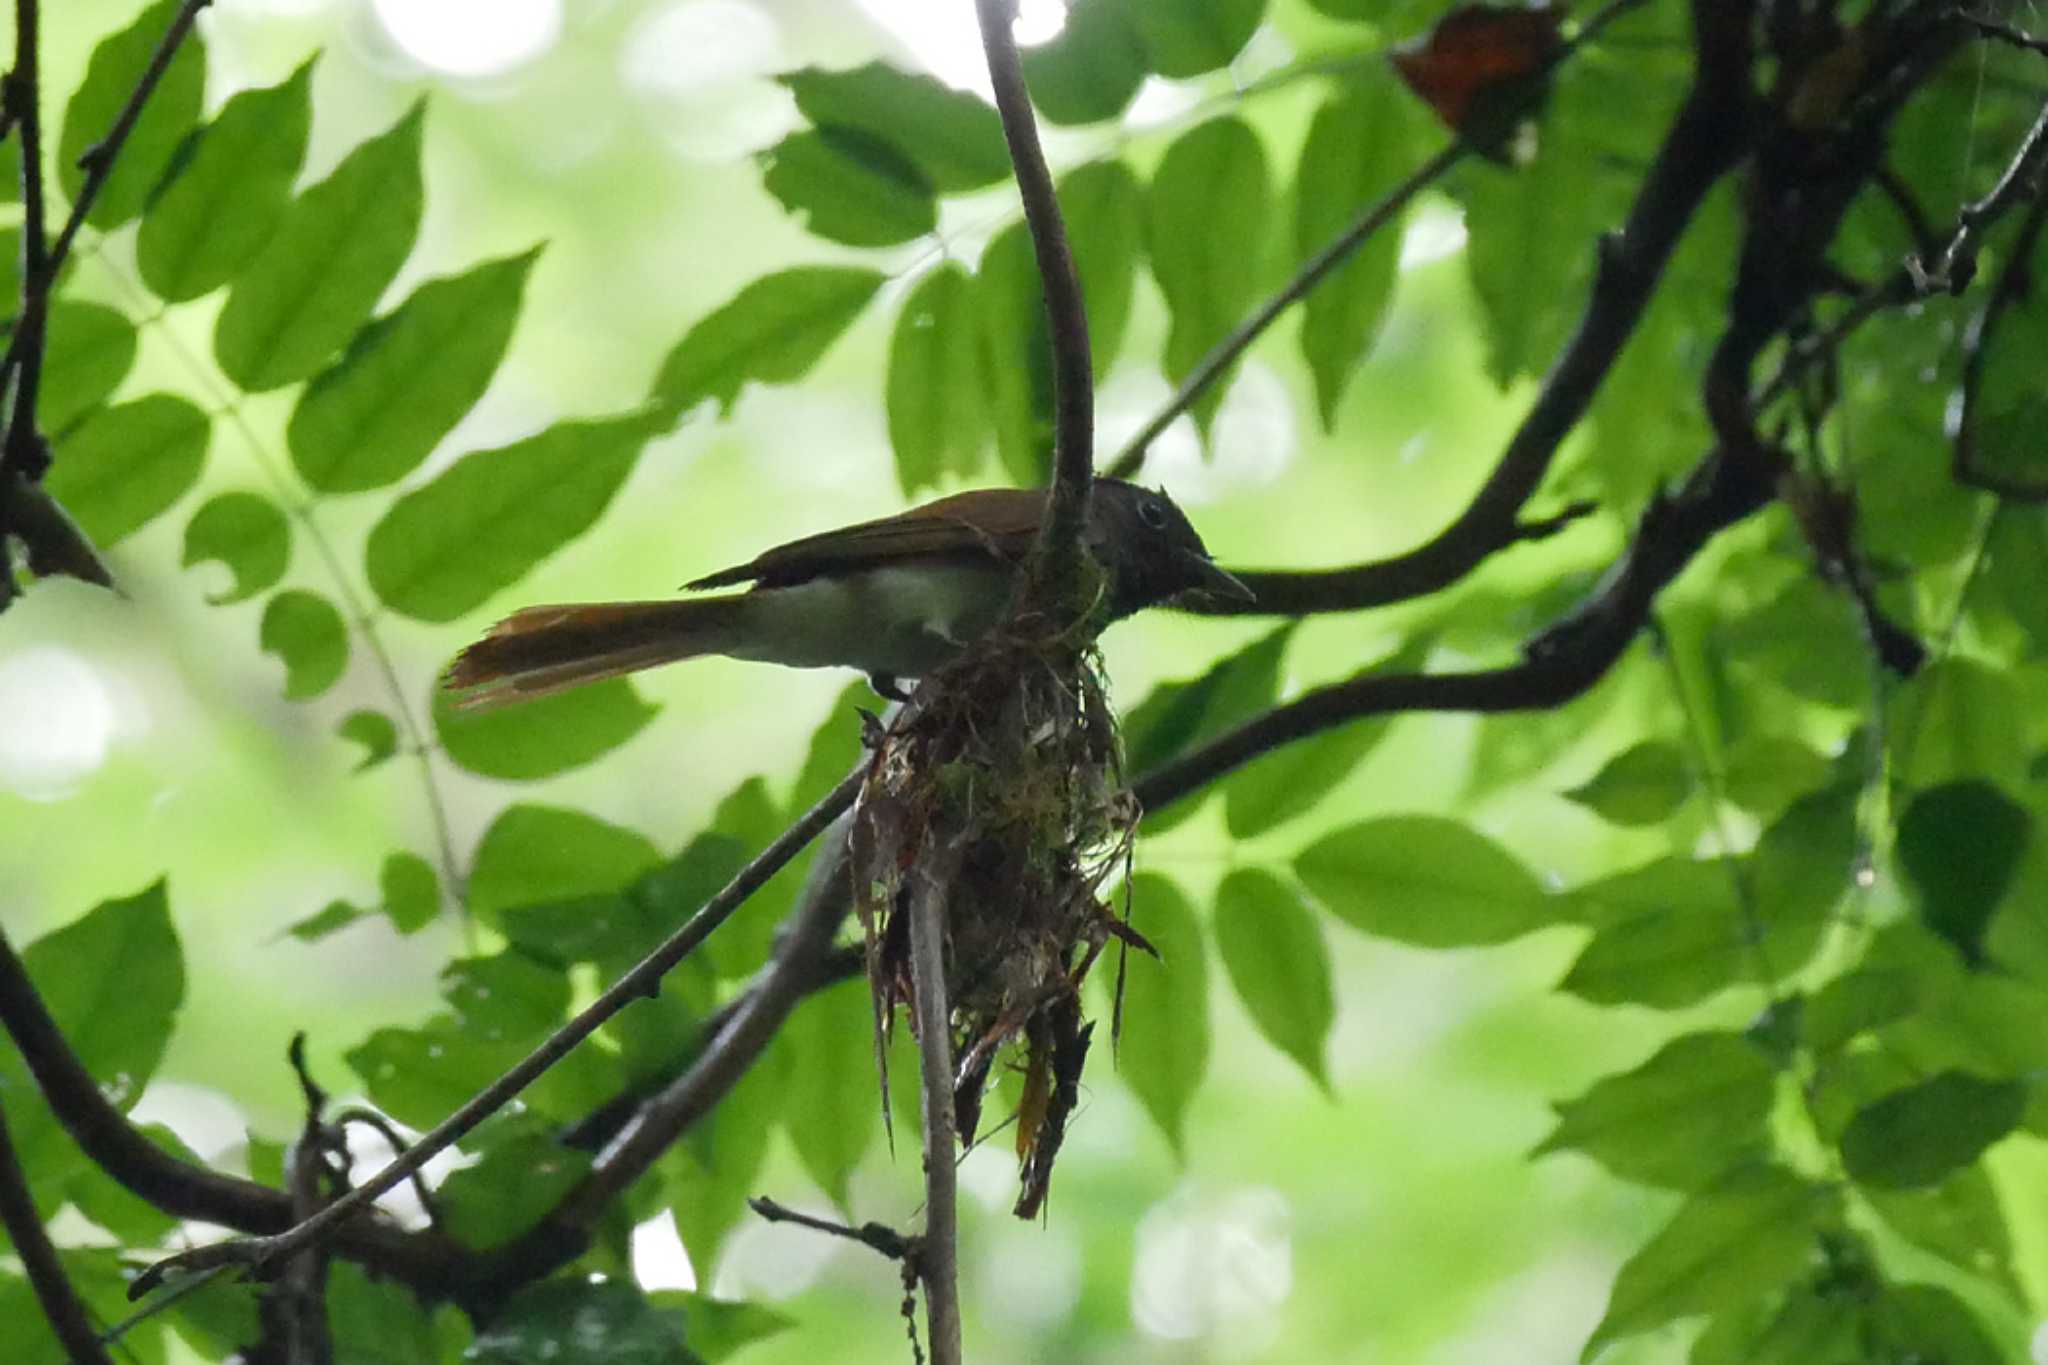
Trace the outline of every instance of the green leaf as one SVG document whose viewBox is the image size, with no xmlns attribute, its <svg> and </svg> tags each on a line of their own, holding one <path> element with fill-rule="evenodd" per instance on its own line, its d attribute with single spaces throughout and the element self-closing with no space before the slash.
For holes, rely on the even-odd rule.
<svg viewBox="0 0 2048 1365">
<path fill-rule="evenodd" d="M 428 1315 L 412 1292 L 396 1280 L 372 1277 L 353 1262 L 335 1260 L 326 1277 L 326 1310 L 334 1347 L 334 1365 L 433 1365 L 438 1359 Z"/>
<path fill-rule="evenodd" d="M 2048 427 L 2048 397 L 2037 393 L 2024 395 L 1974 420 L 1966 447 L 1965 466 L 1972 477 L 1991 481 L 1997 486 L 2014 490 L 2018 496 L 2036 499 L 2048 494 L 2048 448 L 2044 448 L 2041 432 Z"/>
<path fill-rule="evenodd" d="M 1187 1111 L 1208 1064 L 1210 1044 L 1206 963 L 1200 928 L 1192 909 L 1175 883 L 1156 875 L 1142 874 L 1132 879 L 1132 925 L 1156 947 L 1161 957 L 1130 953 L 1116 1054 L 1117 1071 L 1163 1133 L 1177 1157 L 1185 1157 L 1185 1122 Z"/>
<path fill-rule="evenodd" d="M 1044 484 L 1050 471 L 1053 434 L 1051 354 L 1044 300 L 1032 244 L 1024 224 L 1016 224 L 996 235 L 982 254 L 977 281 L 979 311 L 984 321 L 985 371 L 990 397 L 990 417 L 1001 462 L 1013 481 L 1026 487 Z"/>
<path fill-rule="evenodd" d="M 253 1281 L 222 1275 L 181 1295 L 174 1304 L 167 1305 L 167 1318 L 178 1334 L 205 1359 L 225 1359 L 255 1344 L 261 1337 L 259 1289 Z"/>
<path fill-rule="evenodd" d="M 1847 597 L 1829 588 L 1814 574 L 1796 578 L 1760 609 L 1752 610 L 1719 634 L 1731 657 L 1805 699 L 1834 707 L 1864 709 L 1870 705 L 1869 654 Z"/>
<path fill-rule="evenodd" d="M 453 763 L 471 773 L 507 781 L 537 781 L 590 763 L 636 736 L 653 718 L 660 708 L 641 699 L 627 680 L 620 677 L 503 708 L 483 710 L 457 710 L 438 689 L 432 700 L 432 721 L 437 738 Z"/>
<path fill-rule="evenodd" d="M 1575 912 L 1596 924 L 1596 931 L 1559 987 L 1595 1004 L 1635 1003 L 1666 1009 L 1687 1007 L 1751 975 L 1756 957 L 1736 902 L 1732 869 L 1726 862 L 1668 858 L 1604 879 L 1570 893 Z"/>
<path fill-rule="evenodd" d="M 1145 52 L 1125 0 L 1077 0 L 1068 7 L 1063 30 L 1048 42 L 1021 51 L 1022 69 L 1034 104 L 1049 122 L 1064 125 L 1086 124 L 1117 117 L 1126 109 L 1146 75 Z"/>
<path fill-rule="evenodd" d="M 744 1200 L 754 1193 L 774 1125 L 788 1096 L 787 1074 L 791 1056 L 789 1050 L 771 1047 L 724 1099 L 658 1166 L 664 1180 L 662 1194 L 671 1206 L 675 1226 L 694 1267 L 704 1267 L 714 1280 L 723 1243 L 742 1217 L 750 1217 Z"/>
<path fill-rule="evenodd" d="M 811 266 L 781 271 L 748 284 L 730 301 L 694 325 L 666 358 L 651 394 L 674 419 L 706 399 L 716 399 L 721 414 L 728 413 L 747 382 L 785 384 L 802 378 L 864 309 L 886 277 L 879 271 L 857 267 Z"/>
<path fill-rule="evenodd" d="M 83 917 L 36 940 L 22 954 L 23 965 L 49 1013 L 82 1066 L 91 1074 L 105 1097 L 123 1112 L 133 1107 L 154 1074 L 172 1034 L 186 986 L 182 949 L 170 917 L 165 884 L 161 879 L 133 897 L 103 902 Z M 37 1181 L 63 1178 L 80 1159 L 64 1140 L 12 1043 L 0 1044 L 0 1092 L 9 1095 L 6 1120 L 23 1166 Z"/>
<path fill-rule="evenodd" d="M 147 208 L 136 244 L 137 265 L 144 281 L 160 298 L 172 303 L 197 299 L 231 280 L 260 252 L 282 219 L 305 152 L 310 123 L 311 64 L 309 60 L 282 84 L 239 92 L 197 136 L 196 145 Z"/>
<path fill-rule="evenodd" d="M 793 1053 L 781 1123 L 806 1172 L 843 1212 L 851 1213 L 849 1178 L 876 1136 L 882 1101 L 874 1050 L 873 1021 L 866 983 L 852 980 L 808 998 L 797 1007 L 784 1031 Z"/>
<path fill-rule="evenodd" d="M 1320 928 L 1297 889 L 1263 869 L 1243 868 L 1228 874 L 1218 890 L 1213 922 L 1217 953 L 1255 1026 L 1269 1041 L 1300 1064 L 1318 1084 L 1328 1088 L 1326 1047 L 1336 1010 L 1328 950 Z"/>
<path fill-rule="evenodd" d="M 44 484 L 96 545 L 110 547 L 167 510 L 197 482 L 204 464 L 212 427 L 206 414 L 185 400 L 165 394 L 155 394 L 96 411 L 66 433 L 56 446 L 55 459 Z"/>
<path fill-rule="evenodd" d="M 200 115 L 205 77 L 205 48 L 199 29 L 186 35 L 131 129 L 85 221 L 104 233 L 136 217 Z M 180 6 L 176 0 L 159 0 L 124 29 L 102 40 L 94 50 L 84 79 L 66 105 L 57 152 L 58 183 L 66 200 L 77 201 L 85 176 L 79 160 L 108 134 L 141 80 Z"/>
<path fill-rule="evenodd" d="M 1302 152 L 1296 181 L 1295 244 L 1298 258 L 1306 262 L 1351 228 L 1355 219 L 1407 174 L 1413 161 L 1408 97 L 1389 72 L 1375 71 L 1364 82 L 1348 86 L 1318 109 Z M 1335 428 L 1337 408 L 1349 380 L 1372 349 L 1393 295 L 1402 240 L 1402 219 L 1398 215 L 1382 224 L 1337 271 L 1322 281 L 1305 299 L 1300 346 L 1314 379 L 1318 411 L 1326 432 Z"/>
<path fill-rule="evenodd" d="M 464 1029 L 489 1041 L 529 1045 L 541 1040 L 564 1020 L 571 997 L 570 983 L 563 968 L 547 964 L 516 947 L 485 957 L 465 957 L 450 962 L 441 972 L 442 994 L 457 1014 Z"/>
<path fill-rule="evenodd" d="M 326 938 L 369 916 L 372 912 L 345 900 L 335 899 L 315 913 L 289 924 L 283 932 L 301 942 L 316 942 Z"/>
<path fill-rule="evenodd" d="M 477 1365 L 530 1365 L 539 1360 L 554 1365 L 696 1365 L 691 1351 L 685 1346 L 680 1315 L 659 1310 L 630 1282 L 578 1276 L 533 1283 L 514 1294 L 491 1318 L 462 1358 Z"/>
<path fill-rule="evenodd" d="M 1840 1146 L 1846 1172 L 1859 1183 L 1886 1189 L 1909 1189 L 1935 1184 L 1954 1171 L 1975 1162 L 1984 1151 L 2017 1128 L 2025 1115 L 2029 1092 L 2022 1081 L 1984 1078 L 1961 1070 L 1948 1070 L 1920 1083 L 1892 1093 L 1859 1110 L 1841 1135 Z"/>
<path fill-rule="evenodd" d="M 1826 780 L 1829 767 L 1827 758 L 1799 739 L 1755 733 L 1741 738 L 1728 751 L 1723 775 L 1726 794 L 1734 804 L 1759 815 L 1775 814 L 1794 798 L 1816 789 Z"/>
<path fill-rule="evenodd" d="M 1939 1365 L 1999 1365 L 2014 1358 L 1989 1336 L 1985 1329 L 1961 1299 L 1947 1288 L 1931 1284 L 1889 1286 L 1870 1311 L 1867 1338 L 1884 1361 L 1933 1362 Z"/>
<path fill-rule="evenodd" d="M 1828 1192 L 1774 1165 L 1752 1165 L 1734 1170 L 1687 1201 L 1657 1234 L 1623 1265 L 1616 1278 L 1605 1315 L 1580 1355 L 1589 1363 L 1612 1341 L 1658 1328 L 1681 1317 L 1722 1311 L 1751 1301 L 1786 1283 L 1799 1269 L 1811 1251 L 1815 1227 L 1834 1207 Z"/>
<path fill-rule="evenodd" d="M 1621 1178 L 1681 1190 L 1697 1189 L 1736 1163 L 1761 1155 L 1768 1144 L 1767 1122 L 1774 1098 L 1774 1073 L 1770 1062 L 1759 1049 L 1734 1032 L 1693 1033 L 1674 1039 L 1634 1070 L 1601 1079 L 1576 1099 L 1557 1104 L 1558 1124 L 1531 1155 L 1571 1150 L 1583 1152 Z"/>
<path fill-rule="evenodd" d="M 61 434 L 81 417 L 103 402 L 119 385 L 132 366 L 137 350 L 137 330 L 122 313 L 104 306 L 60 299 L 50 306 L 37 417 L 44 431 Z"/>
<path fill-rule="evenodd" d="M 1244 47 L 1264 15 L 1266 0 L 1135 0 L 1128 9 L 1152 71 L 1176 79 L 1196 76 L 1229 64 Z"/>
<path fill-rule="evenodd" d="M 1223 779 L 1220 784 L 1226 799 L 1226 825 L 1232 837 L 1247 840 L 1317 808 L 1329 792 L 1348 777 L 1388 732 L 1397 716 L 1389 714 L 1353 721 L 1312 738 L 1281 746 L 1260 756 Z M 1406 672 L 1420 668 L 1434 643 L 1426 635 L 1420 635 L 1367 671 L 1376 674 Z"/>
<path fill-rule="evenodd" d="M 1836 906 L 1854 884 L 1857 859 L 1860 787 L 1847 784 L 1808 795 L 1792 804 L 1778 820 L 1765 829 L 1749 859 L 1749 881 L 1763 938 L 1761 951 L 1774 977 L 1782 978 L 1800 969 L 1812 956 Z"/>
<path fill-rule="evenodd" d="M 1256 297 L 1269 230 L 1273 198 L 1264 152 L 1252 129 L 1236 117 L 1220 117 L 1183 134 L 1169 148 L 1154 175 L 1148 199 L 1148 248 L 1153 271 L 1173 319 L 1163 363 L 1168 380 L 1175 383 L 1183 380 L 1210 349 L 1234 328 Z M 1206 432 L 1230 380 L 1226 372 L 1191 409 L 1200 428 Z"/>
<path fill-rule="evenodd" d="M 64 1197 L 82 1214 L 128 1247 L 161 1245 L 181 1221 L 123 1187 L 96 1164 L 82 1164 L 64 1186 Z M 169 1127 L 153 1123 L 138 1125 L 137 1130 L 151 1145 L 196 1168 L 206 1165 Z"/>
<path fill-rule="evenodd" d="M 341 738 L 362 747 L 364 754 L 351 771 L 358 774 L 379 765 L 395 755 L 397 748 L 397 729 L 391 718 L 382 712 L 365 709 L 352 712 L 336 727 Z"/>
<path fill-rule="evenodd" d="M 1315 896 L 1338 917 L 1369 934 L 1419 946 L 1438 948 L 1502 943 L 1555 921 L 1558 907 L 1522 864 L 1494 842 L 1458 821 L 1428 816 L 1390 816 L 1350 825 L 1323 838 L 1296 857 L 1294 869 Z"/>
<path fill-rule="evenodd" d="M 785 1331 L 796 1324 L 790 1317 L 757 1303 L 721 1300 L 702 1294 L 679 1291 L 659 1291 L 649 1295 L 650 1301 L 663 1309 L 682 1312 L 686 1325 L 686 1336 L 690 1350 L 707 1365 L 720 1365 L 743 1347 Z"/>
<path fill-rule="evenodd" d="M 669 895 L 673 901 L 694 895 L 693 910 L 735 874 L 752 851 L 760 849 L 788 824 L 791 815 L 773 800 L 762 777 L 748 778 L 720 801 L 713 818 L 711 836 L 702 836 L 683 852 L 686 857 L 709 837 L 720 856 L 714 858 L 701 851 L 694 861 L 704 872 L 690 885 L 675 888 Z M 721 979 L 739 979 L 752 975 L 767 958 L 796 888 L 787 868 L 745 903 L 702 951 Z"/>
<path fill-rule="evenodd" d="M 1894 781 L 1909 792 L 1954 780 L 1979 779 L 1996 782 L 2010 790 L 2024 790 L 2026 756 L 2025 709 L 2016 685 L 2007 674 L 1967 658 L 1952 657 L 1930 664 L 1896 690 L 1887 709 L 1887 730 Z"/>
<path fill-rule="evenodd" d="M 496 928 L 504 911 L 513 907 L 612 895 L 661 862 L 659 852 L 642 834 L 573 809 L 517 803 L 501 812 L 479 841 L 468 886 L 468 909 L 484 926 Z"/>
<path fill-rule="evenodd" d="M 1080 276 L 1090 336 L 1093 371 L 1099 377 L 1107 374 L 1122 346 L 1134 294 L 1138 261 L 1143 250 L 1144 200 L 1140 184 L 1123 161 L 1111 159 L 1088 162 L 1062 177 L 1057 186 L 1073 257 Z"/>
<path fill-rule="evenodd" d="M 2029 812 L 1990 783 L 1973 778 L 1930 787 L 1914 797 L 1900 820 L 1895 847 L 1902 870 L 1915 891 L 1922 921 L 1937 935 L 1955 946 L 1967 962 L 1981 963 L 1984 938 L 1999 904 L 2004 900 L 2033 836 Z"/>
<path fill-rule="evenodd" d="M 881 247 L 907 242 L 936 229 L 938 212 L 931 185 L 913 163 L 881 140 L 851 129 L 829 129 L 792 133 L 767 154 L 762 184 L 787 210 L 802 217 L 807 231 L 826 239 L 858 247 Z"/>
<path fill-rule="evenodd" d="M 1693 773 L 1681 749 L 1666 741 L 1643 741 L 1609 760 L 1591 780 L 1562 794 L 1567 798 L 1589 808 L 1612 824 L 1626 827 L 1658 824 L 1670 818 L 1694 791 Z"/>
<path fill-rule="evenodd" d="M 835 72 L 809 67 L 777 78 L 793 94 L 799 111 L 819 130 L 849 129 L 879 141 L 910 163 L 940 193 L 956 193 L 991 185 L 1010 176 L 1010 162 L 999 117 L 992 105 L 967 92 L 953 89 L 927 74 L 906 72 L 876 60 L 859 67 Z"/>
<path fill-rule="evenodd" d="M 420 285 L 402 304 L 355 335 L 341 359 L 311 380 L 294 409 L 287 430 L 288 448 L 297 471 L 317 492 L 359 492 L 391 484 L 417 468 L 482 396 L 506 351 L 521 305 L 525 284 L 539 248 Z"/>
<path fill-rule="evenodd" d="M 207 561 L 224 564 L 233 578 L 230 588 L 208 596 L 209 604 L 222 605 L 245 600 L 277 584 L 288 568 L 291 551 L 291 530 L 285 515 L 268 498 L 251 492 L 235 491 L 218 494 L 202 505 L 186 525 L 181 565 L 188 568 Z"/>
<path fill-rule="evenodd" d="M 380 889 L 383 911 L 401 934 L 410 934 L 424 927 L 436 917 L 440 908 L 439 879 L 432 865 L 416 854 L 400 851 L 387 856 L 380 871 Z"/>
<path fill-rule="evenodd" d="M 471 1248 L 484 1249 L 502 1245 L 530 1230 L 587 1175 L 593 1160 L 591 1153 L 562 1147 L 551 1136 L 524 1135 L 491 1145 L 477 1162 L 451 1172 L 436 1190 L 444 1231 Z"/>
<path fill-rule="evenodd" d="M 2037 653 L 2048 650 L 2048 596 L 2035 591 L 2048 567 L 2048 508 L 2030 507 L 2008 502 L 2001 504 L 1986 536 L 1982 574 L 1985 586 L 2027 632 Z"/>
<path fill-rule="evenodd" d="M 972 281 L 963 269 L 947 261 L 928 274 L 906 298 L 891 340 L 885 396 L 889 435 L 896 458 L 898 483 L 907 495 L 940 482 L 949 475 L 970 475 L 978 466 L 987 429 L 987 398 L 980 341 L 981 327 Z"/>
<path fill-rule="evenodd" d="M 263 652 L 277 656 L 287 669 L 283 695 L 290 700 L 306 700 L 321 694 L 339 680 L 347 666 L 349 647 L 346 623 L 337 608 L 324 596 L 304 589 L 286 589 L 273 596 L 265 607 L 259 630 L 259 643 Z"/>
<path fill-rule="evenodd" d="M 1774 1311 L 1767 1311 L 1764 1303 L 1754 1303 L 1717 1316 L 1697 1340 L 1687 1358 L 1688 1365 L 1811 1365 L 1819 1361 L 1851 1361 L 1860 1358 L 1861 1282 L 1844 1285 L 1825 1280 L 1811 1285 L 1795 1284 Z"/>
<path fill-rule="evenodd" d="M 1832 978 L 1809 996 L 1802 1011 L 1802 1038 L 1808 1047 L 1818 1053 L 1835 1052 L 1858 1036 L 1910 1015 L 1918 1005 L 1917 992 L 1912 975 L 1902 970 L 1886 968 L 1865 968 Z"/>
<path fill-rule="evenodd" d="M 448 622 L 474 609 L 593 526 L 626 478 L 655 427 L 644 415 L 601 420 L 564 422 L 509 446 L 466 454 L 432 480 L 398 498 L 370 531 L 365 556 L 369 586 L 393 609 L 421 621 Z"/>
<path fill-rule="evenodd" d="M 1865 1186 L 1858 1192 L 1889 1228 L 1908 1241 L 1973 1274 L 1987 1276 L 2018 1299 L 2024 1298 L 2012 1261 L 2012 1236 L 1994 1183 L 1981 1165 L 1973 1165 L 1955 1171 L 1935 1185 L 1900 1191 Z"/>
<path fill-rule="evenodd" d="M 224 373 L 246 392 L 263 392 L 313 375 L 358 331 L 412 250 L 423 209 L 420 151 L 424 104 L 417 105 L 390 130 L 356 147 L 327 178 L 304 191 L 289 205 L 261 250 L 236 277 L 215 327 L 214 350 Z"/>
<path fill-rule="evenodd" d="M 1123 728 L 1127 770 L 1142 775 L 1186 750 L 1226 731 L 1268 708 L 1278 697 L 1281 663 L 1295 624 L 1278 627 L 1215 664 L 1196 679 L 1161 683 L 1124 717 Z M 1196 811 L 1212 787 L 1146 816 L 1146 826 L 1150 832 L 1160 832 Z"/>
</svg>

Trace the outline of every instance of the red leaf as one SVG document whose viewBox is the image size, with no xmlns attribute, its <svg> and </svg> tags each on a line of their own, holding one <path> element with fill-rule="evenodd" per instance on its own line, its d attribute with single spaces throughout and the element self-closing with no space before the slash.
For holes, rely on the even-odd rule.
<svg viewBox="0 0 2048 1365">
<path fill-rule="evenodd" d="M 1482 100 L 1548 68 L 1562 49 L 1562 8 L 1521 8 L 1476 4 L 1449 11 L 1426 37 L 1398 47 L 1390 59 L 1406 83 L 1454 132 L 1465 132 L 1477 105 L 1486 113 Z"/>
</svg>

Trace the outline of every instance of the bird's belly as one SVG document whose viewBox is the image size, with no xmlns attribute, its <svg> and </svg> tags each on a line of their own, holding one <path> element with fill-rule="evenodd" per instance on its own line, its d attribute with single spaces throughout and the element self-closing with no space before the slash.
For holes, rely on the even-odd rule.
<svg viewBox="0 0 2048 1365">
<path fill-rule="evenodd" d="M 1012 575 L 994 567 L 926 565 L 825 576 L 785 588 L 757 589 L 744 596 L 749 620 L 733 656 L 797 667 L 849 667 L 872 673 L 917 677 L 940 665 L 998 621 L 1007 605 Z"/>
</svg>

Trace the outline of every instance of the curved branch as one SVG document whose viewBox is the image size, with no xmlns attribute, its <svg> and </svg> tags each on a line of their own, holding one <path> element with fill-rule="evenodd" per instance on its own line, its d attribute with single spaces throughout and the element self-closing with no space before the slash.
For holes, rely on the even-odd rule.
<svg viewBox="0 0 2048 1365">
<path fill-rule="evenodd" d="M 992 85 L 1037 262 L 1047 312 L 1051 348 L 1054 416 L 1054 475 L 1037 546 L 1038 578 L 1058 597 L 1071 596 L 1064 586 L 1073 583 L 1093 472 L 1093 367 L 1083 296 L 1048 165 L 1039 140 L 1014 34 L 1015 0 L 976 0 L 976 11 Z"/>
<path fill-rule="evenodd" d="M 1556 528 L 1556 518 L 1532 526 L 1520 517 L 1565 437 L 1582 419 L 1647 307 L 1666 265 L 1709 190 L 1746 155 L 1751 145 L 1749 55 L 1744 35 L 1751 6 L 1716 0 L 1694 0 L 1698 56 L 1695 79 L 1620 230 L 1602 239 L 1590 295 L 1576 330 L 1545 378 L 1537 398 L 1479 491 L 1456 519 L 1427 543 L 1398 556 L 1330 571 L 1232 571 L 1255 592 L 1255 602 L 1200 606 L 1208 614 L 1307 614 L 1355 610 L 1418 597 L 1450 585 L 1497 551 Z"/>
<path fill-rule="evenodd" d="M 111 1365 L 110 1357 L 92 1327 L 82 1304 L 44 1227 L 6 1125 L 4 1103 L 0 1101 L 0 1227 L 4 1227 L 54 1335 L 74 1365 Z"/>
<path fill-rule="evenodd" d="M 630 1002 L 658 992 L 662 976 L 684 959 L 766 882 L 853 803 L 864 773 L 855 771 L 768 845 L 691 919 L 571 1020 L 367 1181 L 282 1234 L 221 1243 L 168 1258 L 149 1267 L 131 1284 L 131 1295 L 144 1294 L 172 1270 L 196 1270 L 224 1264 L 265 1265 L 316 1244 L 496 1112 Z"/>
</svg>

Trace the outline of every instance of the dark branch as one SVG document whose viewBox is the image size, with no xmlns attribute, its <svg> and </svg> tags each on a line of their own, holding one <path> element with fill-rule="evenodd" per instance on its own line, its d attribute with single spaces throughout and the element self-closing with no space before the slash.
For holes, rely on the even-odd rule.
<svg viewBox="0 0 2048 1365">
<path fill-rule="evenodd" d="M 45 1230 L 5 1122 L 4 1100 L 0 1100 L 0 1225 L 5 1228 L 36 1297 L 60 1345 L 74 1365 L 111 1365 L 110 1357 L 99 1340 Z"/>
<path fill-rule="evenodd" d="M 1013 30 L 1016 0 L 976 0 L 976 10 L 990 75 L 1042 282 L 1052 353 L 1055 470 L 1036 552 L 1038 592 L 1048 602 L 1074 599 L 1080 545 L 1093 472 L 1093 366 L 1083 297 L 1049 168 L 1040 145 Z"/>
<path fill-rule="evenodd" d="M 857 1227 L 801 1213 L 766 1197 L 752 1197 L 746 1202 L 758 1216 L 771 1223 L 789 1223 L 860 1243 L 890 1259 L 900 1261 L 915 1257 L 918 1248 L 915 1239 L 905 1237 L 886 1224 L 872 1221 Z"/>
<path fill-rule="evenodd" d="M 1699 56 L 1695 79 L 1621 229 L 1601 241 L 1591 293 L 1576 330 L 1545 379 L 1537 398 L 1481 489 L 1457 519 L 1423 546 L 1389 559 L 1321 572 L 1237 572 L 1256 597 L 1254 604 L 1212 608 L 1220 614 L 1304 614 L 1354 610 L 1423 596 L 1455 582 L 1496 551 L 1531 537 L 1522 515 L 1565 437 L 1579 423 L 1642 316 L 1670 257 L 1706 194 L 1748 151 L 1752 139 L 1747 30 L 1752 5 L 1699 0 L 1694 7 Z"/>
<path fill-rule="evenodd" d="M 145 1138 L 107 1099 L 62 1035 L 4 934 L 0 932 L 0 1021 L 24 1058 L 30 1074 L 55 1117 L 85 1155 L 123 1187 L 165 1213 L 258 1234 L 280 1232 L 294 1223 L 289 1197 L 283 1191 L 186 1163 Z M 462 1250 L 454 1243 L 429 1234 L 408 1234 L 387 1223 L 359 1219 L 341 1232 L 336 1250 L 370 1267 L 401 1278 L 429 1293 L 446 1284 Z"/>
<path fill-rule="evenodd" d="M 2048 223 L 2048 195 L 2035 200 L 2014 238 L 2011 250 L 1998 273 L 1989 299 L 1968 325 L 1963 342 L 1964 364 L 1962 383 L 1963 407 L 1953 445 L 1953 475 L 1957 482 L 2018 502 L 2038 502 L 2048 498 L 2048 483 L 2039 478 L 2028 480 L 1980 467 L 1977 458 L 1977 432 L 1984 373 L 1998 326 L 2010 309 L 2025 302 L 2039 283 L 2032 271 L 2035 249 Z"/>
<path fill-rule="evenodd" d="M 143 1294 L 171 1270 L 194 1270 L 222 1264 L 261 1266 L 319 1242 L 497 1111 L 633 1000 L 658 993 L 661 978 L 694 950 L 753 894 L 852 803 L 861 781 L 858 773 L 851 775 L 767 846 L 687 923 L 521 1061 L 463 1105 L 372 1178 L 306 1220 L 277 1235 L 221 1243 L 155 1263 L 131 1284 L 131 1294 Z"/>
<path fill-rule="evenodd" d="M 923 1156 L 926 1191 L 925 1232 L 919 1243 L 918 1272 L 925 1285 L 928 1335 L 933 1365 L 958 1365 L 963 1358 L 957 1258 L 957 1134 L 955 1120 L 951 1017 L 946 980 L 947 904 L 959 865 L 958 852 L 948 850 L 928 859 L 927 865 L 911 870 L 908 908 L 913 1018 L 918 1036 L 924 1137 Z"/>
<path fill-rule="evenodd" d="M 630 1112 L 617 1134 L 603 1137 L 603 1150 L 589 1173 L 531 1232 L 487 1254 L 483 1279 L 506 1289 L 545 1275 L 582 1253 L 608 1204 L 643 1174 L 681 1134 L 718 1104 L 766 1049 L 795 1005 L 818 987 L 838 928 L 851 908 L 847 840 L 850 818 L 841 816 L 829 831 L 768 965 L 732 1010 L 707 1028 L 711 1040 L 682 1075 Z"/>
<path fill-rule="evenodd" d="M 120 151 L 152 95 L 199 15 L 213 0 L 185 0 L 174 15 L 145 70 L 107 133 L 82 153 L 78 163 L 84 175 L 77 198 L 49 256 L 45 276 L 46 286 L 51 286 L 89 212 L 111 174 Z"/>
</svg>

